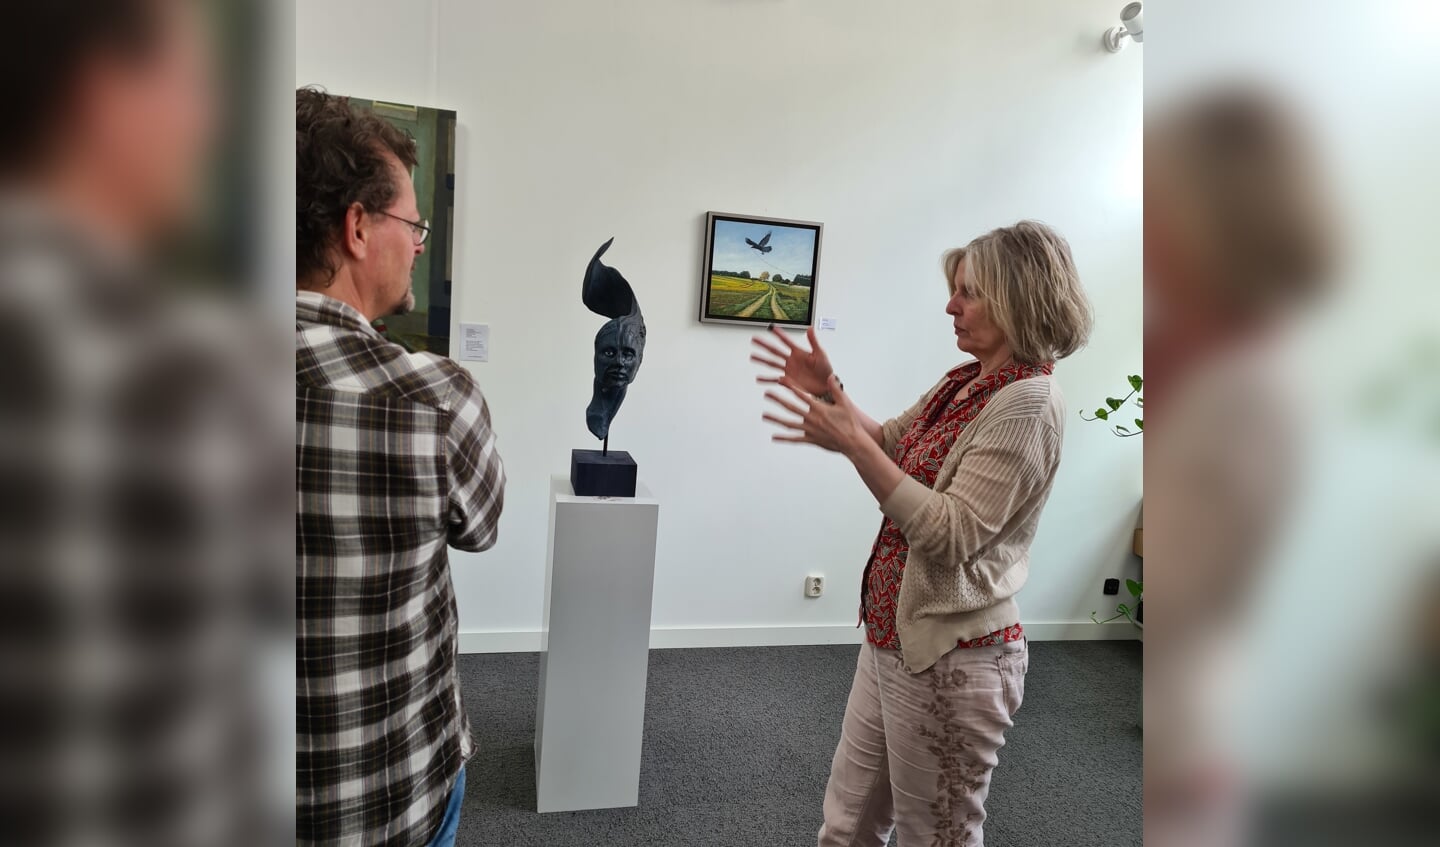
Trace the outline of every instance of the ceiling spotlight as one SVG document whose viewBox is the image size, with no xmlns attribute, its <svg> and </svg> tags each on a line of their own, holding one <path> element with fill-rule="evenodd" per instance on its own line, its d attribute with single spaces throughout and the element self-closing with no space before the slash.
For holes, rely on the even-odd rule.
<svg viewBox="0 0 1440 847">
<path fill-rule="evenodd" d="M 1124 7 L 1120 13 L 1121 25 L 1108 30 L 1103 37 L 1103 43 L 1107 50 L 1113 53 L 1122 50 L 1126 45 L 1126 37 L 1131 38 L 1137 43 L 1143 43 L 1143 4 L 1139 2 L 1131 2 Z"/>
</svg>

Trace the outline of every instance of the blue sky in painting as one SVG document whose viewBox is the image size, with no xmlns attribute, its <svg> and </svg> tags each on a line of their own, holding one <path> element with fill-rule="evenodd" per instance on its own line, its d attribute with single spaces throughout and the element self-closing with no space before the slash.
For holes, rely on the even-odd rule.
<svg viewBox="0 0 1440 847">
<path fill-rule="evenodd" d="M 780 273 L 789 278 L 799 275 L 813 275 L 813 260 L 816 234 L 814 230 L 767 223 L 744 223 L 722 220 L 716 220 L 711 270 L 748 271 L 752 277 L 758 277 L 761 272 Z M 763 254 L 748 246 L 744 240 L 748 238 L 758 243 L 767 233 L 771 233 L 769 246 L 773 248 L 769 254 Z"/>
</svg>

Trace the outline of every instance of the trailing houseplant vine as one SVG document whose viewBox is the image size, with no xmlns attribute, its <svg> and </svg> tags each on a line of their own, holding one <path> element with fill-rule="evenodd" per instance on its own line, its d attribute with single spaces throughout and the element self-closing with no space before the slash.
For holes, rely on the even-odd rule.
<svg viewBox="0 0 1440 847">
<path fill-rule="evenodd" d="M 1138 375 L 1129 375 L 1128 380 L 1131 390 L 1123 398 L 1107 397 L 1105 401 L 1106 406 L 1096 409 L 1093 416 L 1086 416 L 1084 412 L 1079 413 L 1085 421 L 1103 420 L 1111 424 L 1116 435 L 1122 437 L 1132 437 L 1143 433 L 1144 425 L 1143 419 L 1138 417 L 1133 419 L 1134 431 L 1124 425 L 1114 423 L 1110 421 L 1111 415 L 1119 411 L 1125 404 L 1133 399 L 1136 407 L 1142 409 L 1144 405 L 1142 392 L 1144 379 Z"/>
<path fill-rule="evenodd" d="M 1143 417 L 1133 417 L 1134 431 L 1125 425 L 1113 422 L 1110 417 L 1118 412 L 1132 399 L 1137 409 L 1143 409 L 1143 378 L 1139 375 L 1129 375 L 1127 380 L 1131 390 L 1123 397 L 1106 397 L 1104 406 L 1097 408 L 1092 416 L 1088 416 L 1082 411 L 1079 415 L 1086 421 L 1100 420 L 1110 424 L 1115 435 L 1119 437 L 1131 437 L 1143 434 L 1144 426 Z M 1143 582 L 1127 579 L 1125 585 L 1133 600 L 1133 605 L 1124 603 L 1118 604 L 1114 615 L 1103 620 L 1098 619 L 1098 612 L 1092 611 L 1092 620 L 1098 623 L 1107 623 L 1123 618 L 1143 630 L 1143 622 L 1139 619 L 1141 605 L 1143 601 Z"/>
<path fill-rule="evenodd" d="M 1133 608 L 1130 604 L 1122 603 L 1117 605 L 1115 614 L 1108 618 L 1103 620 L 1098 619 L 1098 612 L 1092 611 L 1092 620 L 1097 623 L 1108 623 L 1123 618 L 1129 621 L 1138 628 L 1143 629 L 1143 623 L 1138 619 L 1140 605 L 1143 601 L 1143 582 L 1126 578 L 1125 583 L 1127 590 L 1133 598 L 1134 603 Z"/>
</svg>

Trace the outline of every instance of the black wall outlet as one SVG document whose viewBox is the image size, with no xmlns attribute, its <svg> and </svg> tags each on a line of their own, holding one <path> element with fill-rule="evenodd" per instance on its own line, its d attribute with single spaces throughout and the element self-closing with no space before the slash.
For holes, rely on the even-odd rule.
<svg viewBox="0 0 1440 847">
<path fill-rule="evenodd" d="M 1118 595 L 1120 588 L 1120 580 L 1112 578 L 1104 580 L 1103 594 L 1108 595 Z"/>
</svg>

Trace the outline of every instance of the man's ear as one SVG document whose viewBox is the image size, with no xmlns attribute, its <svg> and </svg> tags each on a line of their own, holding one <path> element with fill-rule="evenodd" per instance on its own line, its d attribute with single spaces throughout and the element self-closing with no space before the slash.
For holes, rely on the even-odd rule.
<svg viewBox="0 0 1440 847">
<path fill-rule="evenodd" d="M 365 259 L 371 236 L 371 222 L 362 205 L 356 201 L 347 208 L 342 227 L 340 243 L 342 251 L 346 256 L 358 260 Z"/>
</svg>

